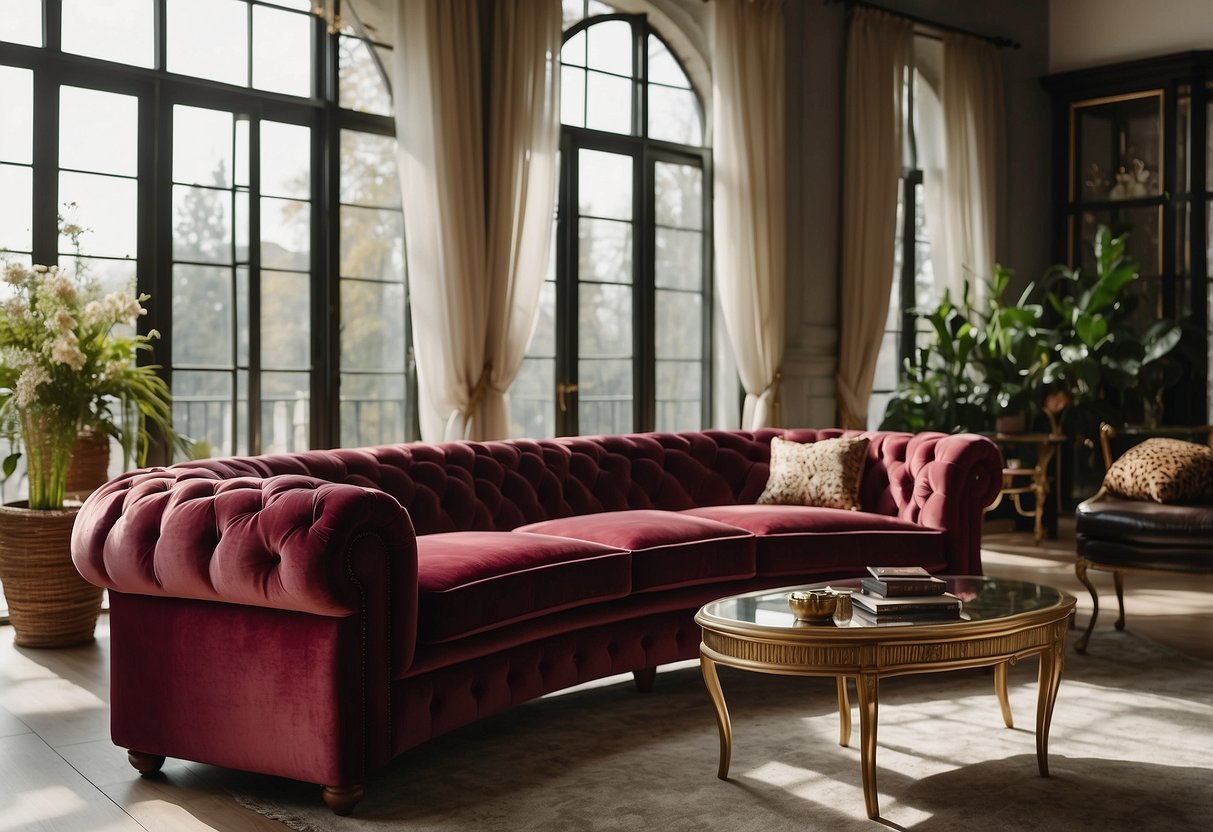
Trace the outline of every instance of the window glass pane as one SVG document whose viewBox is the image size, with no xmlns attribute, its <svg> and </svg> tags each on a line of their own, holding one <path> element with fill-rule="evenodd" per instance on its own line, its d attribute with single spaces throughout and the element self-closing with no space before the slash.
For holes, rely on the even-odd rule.
<svg viewBox="0 0 1213 832">
<path fill-rule="evenodd" d="M 583 67 L 586 63 L 586 30 L 582 30 L 568 39 L 561 48 L 560 59 L 562 63 Z"/>
<path fill-rule="evenodd" d="M 702 215 L 703 211 L 702 170 L 697 166 L 655 162 L 656 221 L 659 226 L 700 230 L 703 226 Z"/>
<path fill-rule="evenodd" d="M 312 87 L 311 80 L 311 39 L 312 19 L 310 15 L 290 12 L 259 6 L 253 6 L 253 86 L 260 89 L 301 96 L 310 96 Z"/>
<path fill-rule="evenodd" d="M 650 82 L 689 89 L 691 85 L 678 62 L 659 37 L 651 34 L 648 37 L 648 56 L 647 77 Z"/>
<path fill-rule="evenodd" d="M 311 186 L 311 132 L 309 127 L 262 120 L 260 127 L 260 188 L 263 195 L 309 199 Z"/>
<path fill-rule="evenodd" d="M 555 361 L 551 358 L 535 358 L 527 357 L 523 362 L 516 378 L 509 391 L 511 420 L 510 435 L 514 437 L 544 438 L 555 436 L 555 404 L 554 397 Z"/>
<path fill-rule="evenodd" d="M 656 364 L 656 412 L 655 429 L 659 431 L 683 431 L 702 429 L 702 364 L 698 362 L 658 360 Z"/>
<path fill-rule="evenodd" d="M 260 215 L 261 233 L 261 263 L 264 268 L 307 271 L 310 267 L 310 204 L 302 201 L 271 198 L 262 198 Z"/>
<path fill-rule="evenodd" d="M 173 408 L 173 427 L 194 441 L 194 455 L 200 457 L 225 455 L 234 452 L 232 396 L 233 382 L 231 372 L 177 371 L 172 374 Z"/>
<path fill-rule="evenodd" d="M 581 284 L 578 289 L 579 299 L 579 355 L 586 357 L 616 357 L 632 355 L 632 287 L 613 285 Z"/>
<path fill-rule="evenodd" d="M 235 136 L 234 147 L 235 163 L 234 184 L 239 187 L 250 187 L 249 165 L 251 149 L 250 136 L 250 120 L 244 116 L 236 116 L 234 123 Z"/>
<path fill-rule="evenodd" d="M 341 283 L 342 324 L 341 331 L 341 366 L 343 370 L 403 371 L 405 367 L 405 294 L 403 285 L 344 279 Z"/>
<path fill-rule="evenodd" d="M 3 12 L 0 16 L 0 41 L 6 41 L 39 47 L 43 45 L 42 34 L 42 0 L 5 0 Z"/>
<path fill-rule="evenodd" d="M 362 374 L 342 373 L 340 403 L 341 447 L 364 447 L 405 442 L 405 380 L 403 375 Z"/>
<path fill-rule="evenodd" d="M 117 94 L 94 90 L 65 86 L 60 89 L 60 167 L 131 176 L 137 175 L 139 137 L 138 132 L 138 99 L 134 96 Z"/>
<path fill-rule="evenodd" d="M 227 112 L 176 105 L 173 114 L 173 180 L 180 183 L 230 187 L 232 183 L 233 159 L 233 115 Z"/>
<path fill-rule="evenodd" d="M 579 180 L 579 212 L 583 215 L 628 220 L 632 218 L 632 187 L 633 179 L 632 158 L 628 156 L 592 150 L 580 149 L 578 158 Z"/>
<path fill-rule="evenodd" d="M 360 38 L 342 35 L 339 40 L 339 105 L 343 108 L 383 115 L 392 115 L 392 104 L 385 74 L 387 65 L 384 61 L 384 53 L 373 49 Z"/>
<path fill-rule="evenodd" d="M 0 194 L 5 195 L 0 201 L 0 250 L 32 251 L 31 221 L 32 215 L 32 168 L 0 164 Z"/>
<path fill-rule="evenodd" d="M 154 62 L 154 0 L 62 0 L 62 50 L 66 52 L 142 67 L 152 67 Z"/>
<path fill-rule="evenodd" d="M 232 269 L 227 267 L 201 266 L 177 264 L 173 266 L 172 330 L 174 363 L 180 365 L 196 365 L 224 367 L 233 365 Z M 177 379 L 174 374 L 174 393 Z"/>
<path fill-rule="evenodd" d="M 400 211 L 340 206 L 341 234 L 340 273 L 342 277 L 357 277 L 394 282 L 403 282 L 405 271 L 403 244 L 403 217 Z"/>
<path fill-rule="evenodd" d="M 649 85 L 648 135 L 653 138 L 695 146 L 702 145 L 702 125 L 696 96 L 693 91 L 653 85 Z"/>
<path fill-rule="evenodd" d="M 576 400 L 578 404 L 578 425 L 582 435 L 595 434 L 626 433 L 633 429 L 632 378 L 632 364 L 630 360 L 582 360 L 578 363 L 579 389 Z"/>
<path fill-rule="evenodd" d="M 59 178 L 59 199 L 61 205 L 75 205 L 74 210 L 69 210 L 66 219 L 90 230 L 81 238 L 81 254 L 117 257 L 134 257 L 137 253 L 137 180 L 63 171 Z M 71 242 L 61 235 L 59 244 L 61 253 L 72 251 Z"/>
<path fill-rule="evenodd" d="M 211 263 L 233 263 L 232 241 L 231 192 L 221 190 L 173 185 L 173 259 Z"/>
<path fill-rule="evenodd" d="M 588 75 L 586 96 L 587 100 L 586 127 L 609 132 L 628 134 L 632 133 L 632 99 L 633 81 L 592 71 Z"/>
<path fill-rule="evenodd" d="M 234 215 L 233 230 L 235 241 L 234 259 L 236 263 L 247 264 L 250 258 L 249 238 L 251 213 L 249 204 L 250 196 L 247 191 L 237 190 L 234 194 Z"/>
<path fill-rule="evenodd" d="M 561 123 L 581 127 L 585 126 L 585 71 L 574 67 L 561 67 Z"/>
<path fill-rule="evenodd" d="M 132 259 L 117 259 L 86 257 L 77 257 L 73 254 L 61 254 L 58 261 L 61 269 L 70 269 L 82 271 L 91 279 L 97 281 L 105 293 L 122 290 L 133 287 L 136 274 L 136 262 Z M 128 330 L 126 334 L 133 334 L 133 330 Z"/>
<path fill-rule="evenodd" d="M 702 232 L 677 230 L 658 227 L 656 231 L 655 280 L 657 287 L 693 290 L 701 290 L 703 283 L 703 269 L 702 262 L 703 240 Z"/>
<path fill-rule="evenodd" d="M 30 164 L 32 160 L 33 78 L 32 71 L 8 66 L 0 66 L 0 100 L 4 115 L 0 120 L 0 161 Z"/>
<path fill-rule="evenodd" d="M 168 71 L 246 87 L 248 81 L 248 4 L 239 0 L 167 0 L 167 67 Z"/>
<path fill-rule="evenodd" d="M 310 327 L 310 278 L 305 274 L 265 270 L 261 274 L 261 359 L 263 366 L 279 369 L 307 369 L 311 366 Z"/>
<path fill-rule="evenodd" d="M 377 207 L 400 208 L 401 203 L 400 183 L 397 166 L 397 145 L 394 137 L 342 129 L 340 153 L 340 199 L 343 203 Z"/>
<path fill-rule="evenodd" d="M 897 386 L 900 369 L 900 360 L 898 352 L 899 333 L 894 332 L 883 334 L 872 386 L 873 390 L 891 390 Z"/>
<path fill-rule="evenodd" d="M 315 4 L 315 0 L 261 0 L 261 2 L 302 11 L 310 11 Z"/>
<path fill-rule="evenodd" d="M 661 290 L 656 292 L 656 355 L 658 359 L 678 359 L 697 360 L 702 358 L 702 298 L 701 294 Z"/>
<path fill-rule="evenodd" d="M 621 75 L 632 76 L 633 70 L 632 25 L 626 21 L 614 20 L 591 25 L 586 31 L 588 35 L 587 64 L 590 68 Z"/>
<path fill-rule="evenodd" d="M 588 280 L 617 283 L 632 283 L 632 223 L 609 220 L 581 219 L 579 223 L 579 259 L 578 276 L 580 280 Z"/>
<path fill-rule="evenodd" d="M 261 413 L 262 453 L 281 453 L 309 449 L 310 396 L 310 382 L 308 373 L 289 373 L 267 372 L 261 376 L 262 394 Z"/>
<path fill-rule="evenodd" d="M 556 325 L 555 316 L 556 294 L 556 283 L 552 281 L 545 281 L 540 290 L 536 327 L 527 350 L 527 356 L 554 358 L 556 354 Z"/>
<path fill-rule="evenodd" d="M 247 367 L 250 359 L 250 331 L 249 316 L 250 294 L 249 269 L 240 267 L 235 270 L 236 282 L 236 294 L 235 298 L 236 316 L 236 362 L 238 366 Z"/>
</svg>

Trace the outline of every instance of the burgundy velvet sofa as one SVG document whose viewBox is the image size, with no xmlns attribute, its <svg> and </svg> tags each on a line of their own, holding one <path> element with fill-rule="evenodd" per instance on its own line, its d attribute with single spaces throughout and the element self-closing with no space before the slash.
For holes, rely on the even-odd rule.
<svg viewBox="0 0 1213 832">
<path fill-rule="evenodd" d="M 112 739 L 143 774 L 154 773 L 168 756 L 325 784 L 324 799 L 337 812 L 348 813 L 361 796 L 365 773 L 431 738 L 557 689 L 629 671 L 644 691 L 658 665 L 697 657 L 700 635 L 692 616 L 703 603 L 736 592 L 859 575 L 868 564 L 918 564 L 938 573 L 979 574 L 981 513 L 1000 488 L 1001 457 L 991 441 L 975 435 L 871 433 L 861 492 L 862 511 L 754 504 L 767 480 L 771 437 L 803 442 L 858 433 L 835 430 L 760 430 L 392 446 L 199 461 L 133 472 L 111 481 L 87 500 L 74 527 L 73 556 L 82 575 L 110 591 Z"/>
</svg>

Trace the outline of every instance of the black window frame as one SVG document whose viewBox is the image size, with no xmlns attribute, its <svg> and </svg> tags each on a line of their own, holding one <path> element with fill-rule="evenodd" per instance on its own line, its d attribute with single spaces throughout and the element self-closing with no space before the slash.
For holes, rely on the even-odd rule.
<svg viewBox="0 0 1213 832">
<path fill-rule="evenodd" d="M 711 424 L 713 397 L 713 353 L 714 283 L 712 205 L 712 155 L 708 145 L 696 147 L 648 137 L 648 36 L 658 37 L 687 78 L 691 77 L 681 60 L 644 14 L 615 13 L 586 17 L 563 31 L 562 44 L 598 23 L 621 19 L 632 27 L 635 74 L 631 80 L 638 94 L 633 95 L 632 131 L 629 135 L 561 124 L 559 187 L 557 205 L 556 284 L 555 435 L 577 435 L 580 431 L 578 389 L 579 241 L 577 156 L 581 149 L 628 155 L 633 159 L 632 218 L 633 228 L 632 273 L 633 306 L 632 382 L 633 432 L 653 431 L 656 425 L 656 301 L 655 266 L 656 236 L 655 197 L 655 163 L 689 164 L 702 170 L 702 257 L 703 279 L 702 294 L 701 425 Z M 701 92 L 691 83 L 690 89 L 697 99 L 701 120 L 705 111 Z"/>
<path fill-rule="evenodd" d="M 340 444 L 340 136 L 343 129 L 395 137 L 393 117 L 344 109 L 338 105 L 339 39 L 353 33 L 332 31 L 318 14 L 306 12 L 312 27 L 312 95 L 306 98 L 167 72 L 167 44 L 166 0 L 154 0 L 154 62 L 150 69 L 61 51 L 62 0 L 43 0 L 43 46 L 0 41 L 0 65 L 32 70 L 34 91 L 33 150 L 32 260 L 36 263 L 56 263 L 59 258 L 59 89 L 68 86 L 138 96 L 137 243 L 134 261 L 138 291 L 151 295 L 147 314 L 138 321 L 140 333 L 159 332 L 151 357 L 140 355 L 140 361 L 156 364 L 171 390 L 173 370 L 172 199 L 172 114 L 174 105 L 205 107 L 252 118 L 254 126 L 264 119 L 311 127 L 310 332 L 309 448 L 330 448 Z M 250 210 L 248 453 L 260 453 L 258 280 L 258 213 Z M 405 433 L 396 442 L 418 438 L 417 387 L 406 274 L 405 283 Z M 250 206 L 256 206 L 258 151 L 256 129 L 250 125 Z M 148 463 L 164 462 L 163 448 L 154 448 Z M 289 12 L 283 7 L 247 0 L 251 9 L 255 4 Z M 226 455 L 229 449 L 216 449 L 217 455 Z"/>
</svg>

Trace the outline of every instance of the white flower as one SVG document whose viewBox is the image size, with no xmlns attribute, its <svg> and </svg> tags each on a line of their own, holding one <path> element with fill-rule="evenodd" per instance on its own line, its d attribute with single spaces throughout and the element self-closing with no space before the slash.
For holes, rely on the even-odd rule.
<svg viewBox="0 0 1213 832">
<path fill-rule="evenodd" d="M 87 327 L 95 326 L 104 320 L 103 316 L 104 310 L 102 303 L 95 301 L 91 301 L 85 305 L 82 316 L 84 325 Z"/>
<path fill-rule="evenodd" d="M 86 362 L 87 358 L 79 349 L 77 336 L 70 331 L 63 334 L 54 341 L 48 344 L 48 354 L 53 361 L 67 365 L 76 370 L 80 370 Z"/>
<path fill-rule="evenodd" d="M 3 277 L 4 281 L 12 285 L 20 285 L 29 277 L 29 273 L 20 263 L 8 263 L 5 268 Z"/>
<path fill-rule="evenodd" d="M 66 309 L 61 309 L 48 317 L 46 321 L 47 328 L 53 332 L 60 333 L 71 333 L 74 329 L 76 325 L 76 321 Z M 73 333 L 73 340 L 76 336 Z"/>
<path fill-rule="evenodd" d="M 50 381 L 50 376 L 44 368 L 34 364 L 24 369 L 17 381 L 15 392 L 16 400 L 19 407 L 28 407 L 37 401 L 37 388 L 42 384 Z"/>
</svg>

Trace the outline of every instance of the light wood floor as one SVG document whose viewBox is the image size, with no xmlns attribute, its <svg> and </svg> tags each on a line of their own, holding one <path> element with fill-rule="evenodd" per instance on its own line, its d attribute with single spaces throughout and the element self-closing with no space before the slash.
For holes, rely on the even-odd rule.
<svg viewBox="0 0 1213 832">
<path fill-rule="evenodd" d="M 239 806 L 226 789 L 239 783 L 240 773 L 176 760 L 167 761 L 163 780 L 140 780 L 108 738 L 108 628 L 104 614 L 98 628 L 95 646 L 55 651 L 21 650 L 12 645 L 12 627 L 0 626 L 0 832 L 15 830 L 99 830 L 103 832 L 199 830 L 287 830 L 285 826 Z M 1213 576 L 1200 577 L 1130 576 L 1126 585 L 1127 628 L 1192 655 L 1213 659 Z M 1036 547 L 1027 533 L 987 528 L 983 557 L 987 574 L 1056 585 L 1078 596 L 1078 625 L 1084 628 L 1091 608 L 1090 597 L 1073 576 L 1073 524 L 1063 525 L 1061 539 Z M 1094 573 L 1101 600 L 1101 614 L 1089 651 L 1107 654 L 1116 650 L 1115 601 L 1110 574 Z"/>
</svg>

